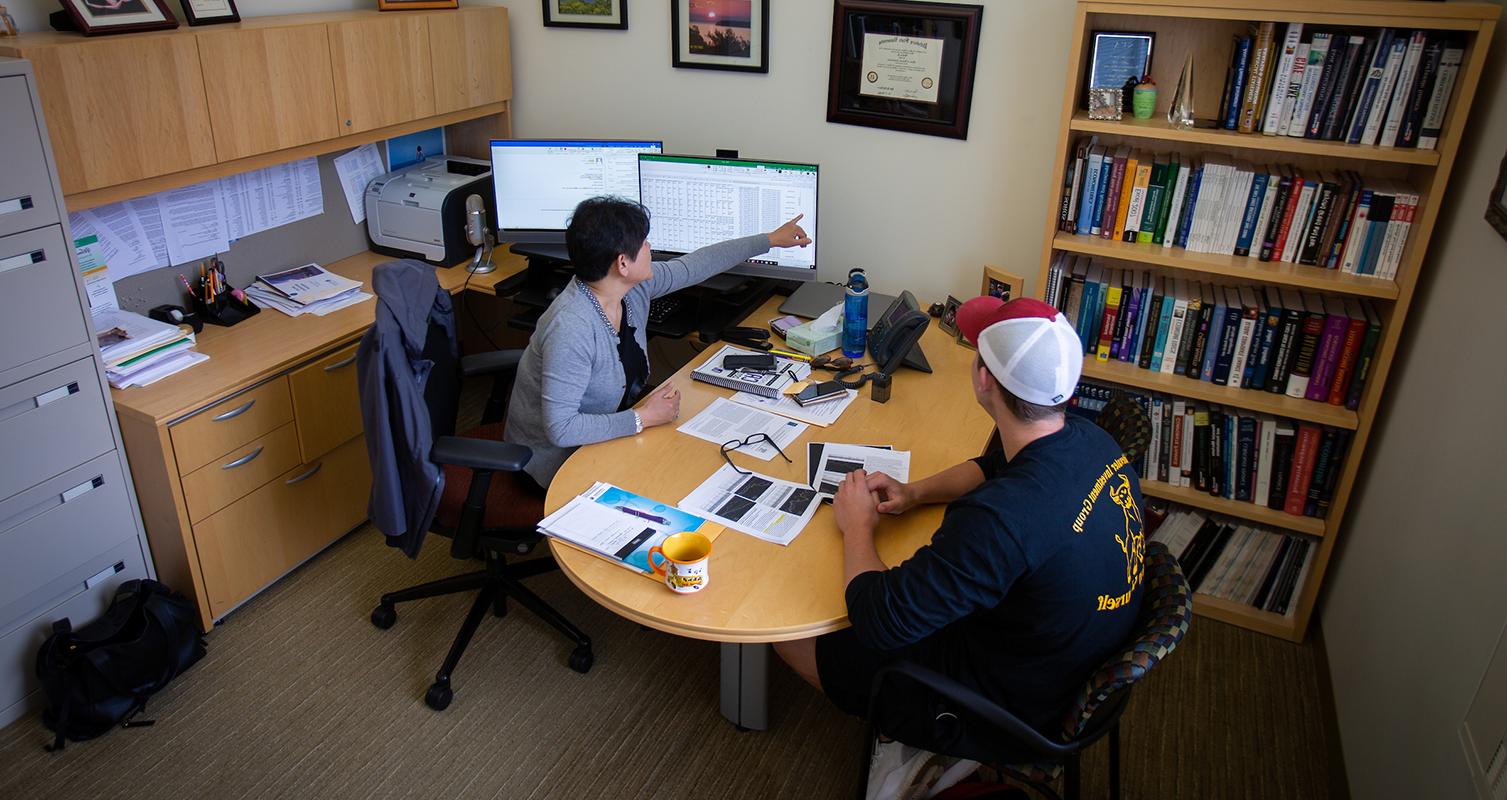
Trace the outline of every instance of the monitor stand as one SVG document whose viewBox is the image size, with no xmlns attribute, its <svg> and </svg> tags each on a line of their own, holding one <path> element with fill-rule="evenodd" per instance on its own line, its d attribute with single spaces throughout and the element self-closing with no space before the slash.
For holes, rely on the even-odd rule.
<svg viewBox="0 0 1507 800">
<path fill-rule="evenodd" d="M 509 249 L 513 253 L 527 257 L 545 259 L 568 263 L 569 258 L 566 246 L 562 243 L 514 243 Z"/>
</svg>

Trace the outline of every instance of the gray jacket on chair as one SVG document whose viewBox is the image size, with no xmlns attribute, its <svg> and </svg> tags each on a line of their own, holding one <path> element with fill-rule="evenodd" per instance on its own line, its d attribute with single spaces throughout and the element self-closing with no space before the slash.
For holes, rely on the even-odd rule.
<svg viewBox="0 0 1507 800">
<path fill-rule="evenodd" d="M 434 436 L 423 392 L 432 362 L 422 358 L 429 325 L 433 321 L 445 330 L 452 350 L 457 339 L 450 295 L 439 287 L 434 267 L 412 259 L 382 263 L 374 269 L 372 283 L 377 296 L 375 321 L 361 339 L 357 354 L 358 385 L 372 480 L 368 514 L 374 525 L 386 535 L 388 544 L 415 558 L 437 511 L 444 486 L 443 470 L 429 459 Z"/>
<path fill-rule="evenodd" d="M 528 446 L 534 453 L 524 470 L 545 488 L 576 447 L 635 434 L 632 410 L 618 411 L 627 383 L 619 356 L 617 336 L 610 332 L 589 297 L 583 295 L 575 279 L 571 280 L 540 318 L 519 366 L 509 405 L 505 441 Z M 673 260 L 652 263 L 652 277 L 634 287 L 625 297 L 628 323 L 635 329 L 635 339 L 647 355 L 646 327 L 650 300 L 699 282 L 770 250 L 768 236 L 759 234 L 707 246 Z"/>
</svg>

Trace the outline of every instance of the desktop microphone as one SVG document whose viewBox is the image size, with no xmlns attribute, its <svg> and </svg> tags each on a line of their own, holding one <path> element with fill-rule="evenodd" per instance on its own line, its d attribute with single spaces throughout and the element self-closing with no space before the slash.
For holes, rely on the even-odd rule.
<svg viewBox="0 0 1507 800">
<path fill-rule="evenodd" d="M 468 196 L 465 202 L 466 218 L 466 236 L 469 243 L 478 248 L 475 256 L 467 270 L 473 273 L 488 273 L 496 269 L 490 258 L 488 242 L 490 232 L 486 224 L 484 203 L 479 195 L 473 194 Z"/>
</svg>

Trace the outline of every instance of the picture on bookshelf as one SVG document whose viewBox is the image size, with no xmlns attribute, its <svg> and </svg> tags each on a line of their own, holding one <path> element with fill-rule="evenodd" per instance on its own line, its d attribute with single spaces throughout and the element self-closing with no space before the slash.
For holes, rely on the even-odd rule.
<svg viewBox="0 0 1507 800">
<path fill-rule="evenodd" d="M 1150 73 L 1155 34 L 1147 32 L 1123 32 L 1095 31 L 1093 35 L 1087 88 L 1091 89 L 1098 88 L 1123 88 L 1129 80 L 1137 80 Z"/>
<path fill-rule="evenodd" d="M 1507 155 L 1504 156 L 1500 165 L 1497 179 L 1488 202 L 1485 218 L 1503 238 L 1507 240 Z"/>
</svg>

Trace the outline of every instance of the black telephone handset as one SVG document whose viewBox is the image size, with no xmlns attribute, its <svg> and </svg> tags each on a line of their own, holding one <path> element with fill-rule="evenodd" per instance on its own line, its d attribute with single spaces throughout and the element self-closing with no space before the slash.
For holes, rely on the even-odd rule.
<svg viewBox="0 0 1507 800">
<path fill-rule="evenodd" d="M 891 376 L 924 333 L 931 319 L 916 307 L 915 301 L 909 292 L 904 292 L 875 324 L 870 334 L 869 350 L 877 371 Z"/>
</svg>

